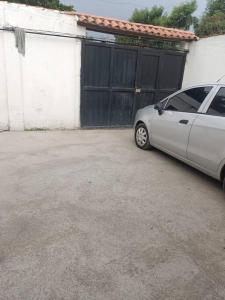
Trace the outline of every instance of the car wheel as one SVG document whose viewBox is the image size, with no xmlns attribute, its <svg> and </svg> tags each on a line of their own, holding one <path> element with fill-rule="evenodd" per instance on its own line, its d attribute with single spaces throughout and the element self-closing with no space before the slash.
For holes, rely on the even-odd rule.
<svg viewBox="0 0 225 300">
<path fill-rule="evenodd" d="M 144 123 L 140 123 L 142 124 L 137 125 L 135 129 L 135 140 L 137 147 L 138 147 L 144 150 L 147 150 L 152 148 L 151 144 L 150 144 L 148 131 Z"/>
<path fill-rule="evenodd" d="M 222 181 L 222 184 L 223 190 L 225 193 L 225 175 Z"/>
</svg>

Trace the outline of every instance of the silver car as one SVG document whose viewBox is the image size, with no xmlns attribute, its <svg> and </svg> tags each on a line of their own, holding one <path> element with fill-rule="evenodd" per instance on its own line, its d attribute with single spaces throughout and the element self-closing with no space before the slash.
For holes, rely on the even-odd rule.
<svg viewBox="0 0 225 300">
<path fill-rule="evenodd" d="M 145 150 L 154 147 L 159 149 L 205 173 L 218 180 L 222 181 L 224 190 L 225 190 L 225 85 L 217 84 L 209 84 L 189 88 L 178 91 L 159 102 L 155 105 L 148 106 L 137 111 L 134 124 L 135 132 L 135 142 L 138 147 Z"/>
</svg>

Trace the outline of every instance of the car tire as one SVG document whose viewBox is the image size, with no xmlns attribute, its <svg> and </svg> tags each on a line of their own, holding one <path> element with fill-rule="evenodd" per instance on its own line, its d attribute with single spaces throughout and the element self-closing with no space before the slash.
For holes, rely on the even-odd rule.
<svg viewBox="0 0 225 300">
<path fill-rule="evenodd" d="M 222 186 L 224 193 L 225 191 L 225 177 L 224 175 L 222 182 Z"/>
<path fill-rule="evenodd" d="M 149 136 L 148 131 L 144 123 L 141 123 L 137 125 L 135 129 L 135 142 L 138 148 L 142 149 L 143 150 L 149 150 L 153 148 L 150 143 L 149 138 Z"/>
</svg>

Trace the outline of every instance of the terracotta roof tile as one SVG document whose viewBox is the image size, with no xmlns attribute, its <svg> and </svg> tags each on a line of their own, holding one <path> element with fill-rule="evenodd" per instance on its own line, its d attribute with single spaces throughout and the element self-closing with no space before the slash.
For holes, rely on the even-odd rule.
<svg viewBox="0 0 225 300">
<path fill-rule="evenodd" d="M 86 27 L 87 29 L 92 30 L 100 31 L 109 33 L 126 34 L 138 35 L 148 37 L 160 37 L 164 39 L 181 40 L 191 41 L 198 40 L 198 38 L 193 32 L 176 29 L 150 25 L 143 24 L 120 20 L 87 14 L 74 12 L 72 13 L 78 17 L 78 24 Z"/>
</svg>

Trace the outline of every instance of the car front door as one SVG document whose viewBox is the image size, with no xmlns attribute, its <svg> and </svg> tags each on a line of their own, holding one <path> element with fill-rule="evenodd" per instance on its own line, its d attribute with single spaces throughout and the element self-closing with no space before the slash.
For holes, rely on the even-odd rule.
<svg viewBox="0 0 225 300">
<path fill-rule="evenodd" d="M 204 110 L 204 113 L 200 114 L 196 120 L 195 120 L 191 130 L 188 147 L 187 154 L 188 152 L 188 159 L 189 159 L 210 172 L 217 172 L 218 169 L 225 157 L 225 87 L 220 87 L 220 86 L 216 89 L 214 98 L 210 100 Z"/>
<path fill-rule="evenodd" d="M 204 86 L 200 87 L 197 87 L 185 90 L 174 95 L 170 97 L 163 110 L 161 115 L 156 113 L 152 121 L 152 144 L 159 148 L 177 156 L 185 158 L 187 157 L 187 148 L 189 136 L 192 125 L 194 121 L 197 117 L 197 113 L 201 108 L 212 87 L 208 86 Z"/>
</svg>

